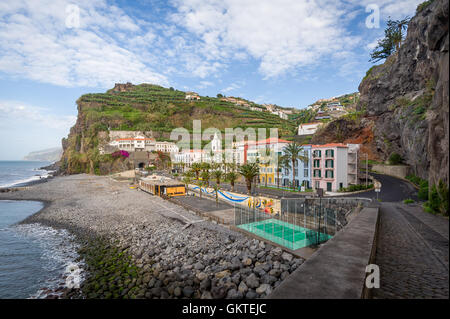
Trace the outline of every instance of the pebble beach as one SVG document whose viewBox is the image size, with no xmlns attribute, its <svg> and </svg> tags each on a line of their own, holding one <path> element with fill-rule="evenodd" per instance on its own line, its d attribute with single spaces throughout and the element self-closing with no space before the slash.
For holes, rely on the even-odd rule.
<svg viewBox="0 0 450 319">
<path fill-rule="evenodd" d="M 223 226 L 204 220 L 181 207 L 162 199 L 128 187 L 128 183 L 114 180 L 108 177 L 81 174 L 55 177 L 47 182 L 27 187 L 17 191 L 0 193 L 0 199 L 35 200 L 45 202 L 44 209 L 25 219 L 22 224 L 37 223 L 59 229 L 64 229 L 73 234 L 80 246 L 79 253 L 83 263 L 83 280 L 78 288 L 59 287 L 59 293 L 48 297 L 69 298 L 195 298 L 208 299 L 225 298 L 252 299 L 265 297 L 305 261 L 269 244 L 246 236 Z"/>
</svg>

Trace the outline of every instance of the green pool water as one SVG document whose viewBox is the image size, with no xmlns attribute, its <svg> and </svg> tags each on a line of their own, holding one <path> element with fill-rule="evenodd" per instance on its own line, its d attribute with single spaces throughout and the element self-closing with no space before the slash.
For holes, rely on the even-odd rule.
<svg viewBox="0 0 450 319">
<path fill-rule="evenodd" d="M 293 250 L 309 246 L 313 244 L 317 235 L 317 232 L 303 227 L 275 219 L 268 219 L 261 221 L 238 225 L 237 227 L 255 234 L 263 238 L 276 243 Z M 320 236 L 321 241 L 325 241 L 331 238 L 332 236 L 327 234 L 321 233 Z"/>
</svg>

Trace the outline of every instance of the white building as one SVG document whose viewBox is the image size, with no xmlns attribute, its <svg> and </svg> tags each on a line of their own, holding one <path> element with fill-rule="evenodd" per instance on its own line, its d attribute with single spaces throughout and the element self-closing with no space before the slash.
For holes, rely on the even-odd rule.
<svg viewBox="0 0 450 319">
<path fill-rule="evenodd" d="M 110 147 L 119 149 L 120 150 L 124 150 L 129 152 L 142 151 L 151 151 L 155 150 L 155 138 L 147 138 L 138 134 L 136 137 L 124 138 L 119 138 L 112 141 L 108 144 Z M 105 153 L 104 148 L 100 148 L 100 153 L 103 154 Z"/>
<path fill-rule="evenodd" d="M 313 123 L 308 123 L 300 124 L 298 128 L 298 135 L 302 136 L 303 135 L 311 135 L 315 133 L 322 123 L 318 122 L 311 122 Z"/>
<path fill-rule="evenodd" d="M 194 92 L 187 92 L 185 96 L 185 100 L 191 101 L 192 100 L 200 100 L 200 96 L 196 93 Z"/>
<path fill-rule="evenodd" d="M 175 143 L 171 142 L 155 142 L 155 151 L 160 151 L 166 153 L 177 153 L 179 150 L 178 146 Z"/>
<path fill-rule="evenodd" d="M 280 117 L 282 119 L 288 120 L 288 116 L 284 111 L 278 110 L 277 111 L 271 112 L 271 113 L 276 115 Z"/>
</svg>

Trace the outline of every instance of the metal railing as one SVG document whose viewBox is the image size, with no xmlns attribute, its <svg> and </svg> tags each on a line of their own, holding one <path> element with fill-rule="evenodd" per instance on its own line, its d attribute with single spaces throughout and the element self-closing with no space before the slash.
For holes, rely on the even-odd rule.
<svg viewBox="0 0 450 319">
<path fill-rule="evenodd" d="M 235 226 L 288 248 L 293 250 L 304 247 L 323 243 L 335 235 L 343 226 L 339 221 L 339 217 L 344 218 L 347 211 L 327 205 L 326 201 L 319 199 L 282 199 L 281 204 L 281 214 L 269 214 L 254 208 L 239 206 L 235 206 L 234 210 L 235 216 Z"/>
</svg>

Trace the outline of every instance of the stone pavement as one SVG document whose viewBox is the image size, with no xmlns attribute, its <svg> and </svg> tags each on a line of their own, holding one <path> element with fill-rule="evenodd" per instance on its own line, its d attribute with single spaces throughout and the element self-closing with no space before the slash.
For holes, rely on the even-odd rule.
<svg viewBox="0 0 450 319">
<path fill-rule="evenodd" d="M 373 289 L 373 298 L 449 298 L 449 291 L 448 247 L 449 220 L 442 217 L 424 213 L 419 206 L 410 206 L 399 203 L 382 203 L 380 210 L 380 224 L 375 262 L 380 268 L 380 289 Z"/>
</svg>

